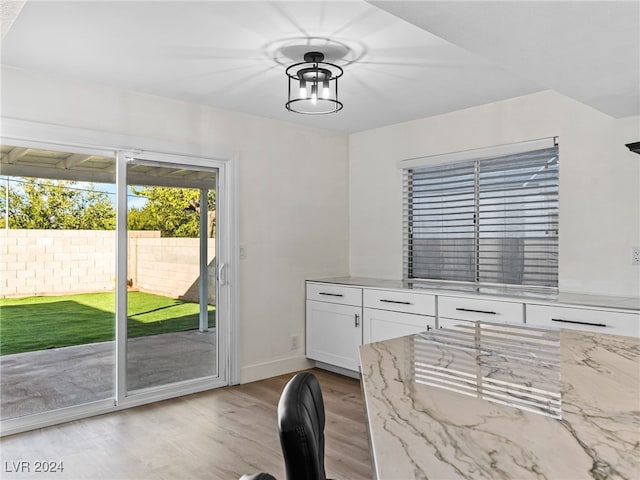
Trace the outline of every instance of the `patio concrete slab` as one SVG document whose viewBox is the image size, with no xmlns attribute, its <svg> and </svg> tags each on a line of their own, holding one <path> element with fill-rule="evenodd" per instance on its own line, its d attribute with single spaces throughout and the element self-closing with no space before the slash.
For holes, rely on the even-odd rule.
<svg viewBox="0 0 640 480">
<path fill-rule="evenodd" d="M 91 344 L 0 356 L 0 416 L 4 419 L 12 418 L 115 397 L 115 342 L 105 342 Z M 129 391 L 212 375 L 217 373 L 217 341 L 216 328 L 206 332 L 190 331 L 135 338 L 128 340 L 128 365 L 127 372 Z"/>
</svg>

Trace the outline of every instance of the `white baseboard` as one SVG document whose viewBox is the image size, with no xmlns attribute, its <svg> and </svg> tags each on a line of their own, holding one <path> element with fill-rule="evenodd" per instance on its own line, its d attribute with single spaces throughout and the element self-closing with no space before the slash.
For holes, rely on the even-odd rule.
<svg viewBox="0 0 640 480">
<path fill-rule="evenodd" d="M 251 365 L 241 367 L 240 378 L 240 383 L 247 383 L 301 370 L 309 369 L 315 366 L 315 362 L 309 360 L 303 355 L 299 355 Z"/>
</svg>

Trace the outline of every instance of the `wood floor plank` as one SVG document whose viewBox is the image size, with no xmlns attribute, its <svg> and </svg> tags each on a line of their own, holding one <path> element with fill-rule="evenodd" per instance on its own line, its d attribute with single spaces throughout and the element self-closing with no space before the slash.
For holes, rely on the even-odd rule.
<svg viewBox="0 0 640 480">
<path fill-rule="evenodd" d="M 267 471 L 281 480 L 285 480 L 284 467 L 277 429 L 277 404 L 282 390 L 293 373 L 252 383 L 205 392 L 56 426 L 6 437 L 0 440 L 3 480 L 14 479 L 43 478 L 43 474 L 33 471 L 36 461 L 62 461 L 65 469 L 60 473 L 45 475 L 52 478 L 82 480 L 87 479 L 132 480 L 155 479 L 238 479 L 242 474 Z M 325 465 L 329 478 L 356 480 L 372 478 L 365 414 L 359 381 L 329 372 L 313 369 L 321 384 L 327 416 Z M 12 466 L 21 461 L 29 462 L 31 472 L 15 472 Z"/>
</svg>

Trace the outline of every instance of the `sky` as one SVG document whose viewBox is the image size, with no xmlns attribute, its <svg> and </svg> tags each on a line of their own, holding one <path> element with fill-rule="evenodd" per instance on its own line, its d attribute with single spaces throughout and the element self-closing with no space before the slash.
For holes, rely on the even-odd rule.
<svg viewBox="0 0 640 480">
<path fill-rule="evenodd" d="M 128 187 L 128 196 L 127 200 L 129 209 L 134 208 L 140 209 L 146 205 L 147 201 L 146 197 L 138 196 L 134 195 L 130 187 Z M 116 184 L 94 184 L 95 190 L 103 191 L 109 194 L 109 198 L 115 207 L 116 189 Z M 89 188 L 91 184 L 86 182 L 78 182 L 78 185 L 85 185 L 78 188 Z"/>
</svg>

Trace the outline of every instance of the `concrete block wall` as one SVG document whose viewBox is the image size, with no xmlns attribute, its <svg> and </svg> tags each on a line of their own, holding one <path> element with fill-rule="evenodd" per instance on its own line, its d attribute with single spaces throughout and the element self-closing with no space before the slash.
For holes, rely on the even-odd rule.
<svg viewBox="0 0 640 480">
<path fill-rule="evenodd" d="M 197 301 L 199 296 L 198 288 L 199 268 L 199 239 L 191 238 L 137 238 L 129 240 L 130 250 L 130 258 L 129 275 L 134 287 L 144 291 L 193 301 Z M 215 239 L 208 240 L 209 290 L 209 304 L 215 303 Z"/>
<path fill-rule="evenodd" d="M 54 294 L 59 295 L 72 293 L 112 291 L 115 283 L 115 231 L 101 231 L 79 230 L 70 231 L 58 230 L 22 230 L 6 229 L 0 231 L 0 263 L 2 267 L 1 297 L 29 296 Z"/>
<path fill-rule="evenodd" d="M 0 269 L 2 273 L 0 281 L 0 297 L 16 297 L 40 295 L 63 295 L 77 293 L 111 291 L 115 288 L 115 231 L 73 230 L 30 230 L 6 229 L 0 231 Z M 142 291 L 195 301 L 198 299 L 198 239 L 182 238 L 160 238 L 160 232 L 148 231 L 131 231 L 129 235 L 128 275 L 133 287 Z M 209 254 L 209 303 L 215 303 L 215 239 L 210 239 L 208 244 Z"/>
</svg>

